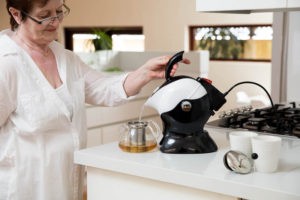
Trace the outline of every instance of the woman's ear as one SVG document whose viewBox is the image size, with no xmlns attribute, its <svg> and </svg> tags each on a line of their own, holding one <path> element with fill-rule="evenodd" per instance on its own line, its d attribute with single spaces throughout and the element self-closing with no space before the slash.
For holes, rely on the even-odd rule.
<svg viewBox="0 0 300 200">
<path fill-rule="evenodd" d="M 10 7 L 9 10 L 10 13 L 16 22 L 20 25 L 20 24 L 22 20 L 22 16 L 20 10 L 16 9 L 12 7 Z"/>
</svg>

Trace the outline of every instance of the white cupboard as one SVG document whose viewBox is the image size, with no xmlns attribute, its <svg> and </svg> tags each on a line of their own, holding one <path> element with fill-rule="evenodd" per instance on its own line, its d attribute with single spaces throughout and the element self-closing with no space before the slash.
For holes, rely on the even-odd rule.
<svg viewBox="0 0 300 200">
<path fill-rule="evenodd" d="M 287 8 L 299 8 L 300 6 L 300 0 L 287 0 Z"/>
<path fill-rule="evenodd" d="M 206 1 L 200 0 L 196 0 L 196 11 L 203 12 L 222 12 L 243 13 L 257 12 L 278 11 L 284 11 L 288 9 L 290 9 L 295 10 L 300 9 L 300 1 L 298 0 L 242 0 L 244 1 L 236 0 L 228 0 L 224 1 L 220 0 L 212 0 Z"/>
</svg>

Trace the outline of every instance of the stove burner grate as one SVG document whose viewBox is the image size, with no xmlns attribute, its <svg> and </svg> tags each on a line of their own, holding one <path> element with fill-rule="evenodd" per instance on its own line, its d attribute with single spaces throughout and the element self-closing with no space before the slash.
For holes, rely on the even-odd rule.
<svg viewBox="0 0 300 200">
<path fill-rule="evenodd" d="M 238 108 L 231 112 L 230 111 L 231 115 L 221 116 L 220 119 L 207 123 L 214 126 L 233 128 L 241 128 L 261 132 L 276 134 L 284 135 L 295 136 L 300 138 L 300 108 L 298 108 L 296 103 L 292 102 L 288 105 L 282 104 L 275 104 L 273 107 L 269 107 L 258 109 L 240 112 L 236 112 Z"/>
</svg>

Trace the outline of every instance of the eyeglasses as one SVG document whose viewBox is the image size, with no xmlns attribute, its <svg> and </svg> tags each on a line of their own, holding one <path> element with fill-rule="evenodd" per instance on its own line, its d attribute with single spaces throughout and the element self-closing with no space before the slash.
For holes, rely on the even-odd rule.
<svg viewBox="0 0 300 200">
<path fill-rule="evenodd" d="M 56 18 L 57 20 L 58 18 L 59 23 L 60 21 L 61 23 L 64 18 L 65 17 L 70 13 L 70 9 L 71 8 L 67 7 L 64 3 L 61 12 L 60 10 L 58 15 L 57 13 L 57 16 L 52 17 L 48 17 L 41 20 L 38 20 L 31 16 L 27 13 L 23 11 L 20 12 L 25 15 L 35 22 L 41 25 L 47 26 L 48 25 L 54 22 Z"/>
</svg>

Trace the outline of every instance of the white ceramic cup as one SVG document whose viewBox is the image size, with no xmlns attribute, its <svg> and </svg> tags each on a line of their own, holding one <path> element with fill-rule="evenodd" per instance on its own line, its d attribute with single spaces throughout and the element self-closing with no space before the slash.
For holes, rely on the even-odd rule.
<svg viewBox="0 0 300 200">
<path fill-rule="evenodd" d="M 257 155 L 257 157 L 254 161 L 255 170 L 259 172 L 264 172 L 269 173 L 277 171 L 280 154 L 281 146 L 281 138 L 276 136 L 261 135 L 259 136 L 254 137 L 251 139 L 252 143 L 252 147 L 253 153 Z"/>
<path fill-rule="evenodd" d="M 251 138 L 257 136 L 258 134 L 254 132 L 250 131 L 233 131 L 229 133 L 229 137 L 230 145 L 231 150 L 242 152 L 250 158 L 251 158 L 252 151 Z"/>
</svg>

